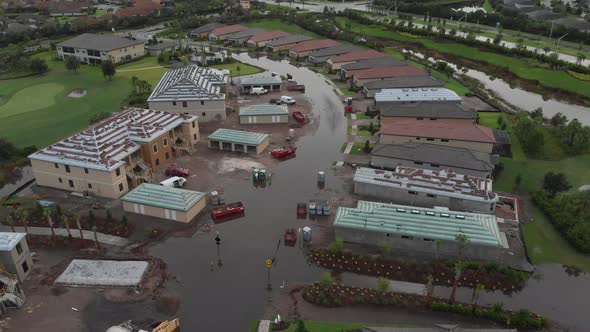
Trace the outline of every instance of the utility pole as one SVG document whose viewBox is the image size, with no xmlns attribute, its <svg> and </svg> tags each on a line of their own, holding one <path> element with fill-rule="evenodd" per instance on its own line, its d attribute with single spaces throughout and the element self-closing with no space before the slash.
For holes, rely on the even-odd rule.
<svg viewBox="0 0 590 332">
<path fill-rule="evenodd" d="M 569 34 L 567 33 L 565 34 L 559 38 L 558 37 L 556 49 L 556 53 L 558 53 L 559 49 L 559 44 L 561 40 L 562 39 Z"/>
<path fill-rule="evenodd" d="M 554 22 L 552 22 L 551 25 L 549 39 L 550 41 L 552 37 L 553 25 L 554 27 Z"/>
<path fill-rule="evenodd" d="M 267 259 L 265 260 L 267 271 L 267 290 L 272 290 L 271 278 L 271 274 L 270 270 L 272 266 L 273 262 L 271 259 Z"/>
</svg>

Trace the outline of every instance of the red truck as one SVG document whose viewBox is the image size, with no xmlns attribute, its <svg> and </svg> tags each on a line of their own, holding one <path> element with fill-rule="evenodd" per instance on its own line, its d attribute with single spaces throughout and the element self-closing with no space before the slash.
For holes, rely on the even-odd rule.
<svg viewBox="0 0 590 332">
<path fill-rule="evenodd" d="M 164 173 L 168 176 L 176 176 L 185 177 L 189 176 L 189 169 L 183 168 L 177 165 L 169 165 Z"/>
<path fill-rule="evenodd" d="M 236 203 L 231 203 L 211 209 L 211 216 L 215 219 L 235 214 L 242 213 L 246 210 L 245 209 L 242 203 L 243 202 L 234 202 Z"/>
<path fill-rule="evenodd" d="M 287 90 L 290 91 L 299 91 L 297 92 L 305 93 L 305 85 L 289 85 L 288 87 L 287 85 Z"/>
</svg>

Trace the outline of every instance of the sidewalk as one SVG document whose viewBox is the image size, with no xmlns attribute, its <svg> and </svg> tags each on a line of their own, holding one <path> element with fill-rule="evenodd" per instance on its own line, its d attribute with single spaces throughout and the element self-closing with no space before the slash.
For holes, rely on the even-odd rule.
<svg viewBox="0 0 590 332">
<path fill-rule="evenodd" d="M 109 245 L 118 246 L 122 247 L 127 245 L 131 242 L 124 238 L 101 233 L 97 233 L 97 238 L 100 243 Z M 28 227 L 28 234 L 34 235 L 51 236 L 51 229 L 48 227 Z M 67 229 L 63 228 L 54 228 L 56 235 L 63 237 L 68 237 Z M 94 232 L 87 230 L 83 230 L 83 238 L 94 241 Z M 70 232 L 73 238 L 80 238 L 80 231 L 76 228 L 70 228 Z M 11 232 L 11 228 L 7 226 L 1 226 L 0 230 L 4 232 Z M 14 227 L 16 232 L 20 232 L 24 233 L 25 231 L 24 227 Z"/>
</svg>

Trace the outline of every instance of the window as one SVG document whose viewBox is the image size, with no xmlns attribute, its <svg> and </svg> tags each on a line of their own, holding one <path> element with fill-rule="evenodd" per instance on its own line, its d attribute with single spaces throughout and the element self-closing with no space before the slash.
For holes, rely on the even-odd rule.
<svg viewBox="0 0 590 332">
<path fill-rule="evenodd" d="M 434 242 L 434 240 L 432 239 L 426 238 L 422 239 L 427 242 Z"/>
<path fill-rule="evenodd" d="M 68 182 L 69 186 L 73 188 L 74 187 L 74 183 L 73 180 L 68 180 Z"/>
<path fill-rule="evenodd" d="M 446 213 L 441 213 L 440 216 L 446 218 L 450 218 L 450 214 Z"/>
<path fill-rule="evenodd" d="M 63 182 L 62 178 L 58 178 L 58 182 L 60 183 L 64 183 Z"/>
<path fill-rule="evenodd" d="M 174 136 L 174 134 L 172 130 L 169 131 L 169 136 L 172 137 Z"/>
<path fill-rule="evenodd" d="M 170 159 L 169 158 L 169 152 L 166 152 L 165 155 L 166 160 Z"/>
<path fill-rule="evenodd" d="M 426 215 L 431 216 L 435 216 L 435 213 L 431 211 L 427 211 L 426 214 Z"/>
<path fill-rule="evenodd" d="M 21 243 L 18 243 L 16 246 L 16 248 L 18 255 L 22 254 L 23 251 Z"/>
<path fill-rule="evenodd" d="M 424 118 L 422 117 L 418 117 L 415 119 L 420 120 L 424 120 Z"/>
<path fill-rule="evenodd" d="M 407 192 L 411 195 L 418 195 L 418 192 L 414 191 L 409 191 Z"/>
<path fill-rule="evenodd" d="M 422 213 L 418 210 L 411 210 L 411 214 L 420 214 Z"/>
<path fill-rule="evenodd" d="M 397 208 L 396 211 L 399 212 L 405 212 L 405 209 L 401 208 Z"/>
<path fill-rule="evenodd" d="M 391 237 L 392 235 L 393 234 L 386 233 L 387 238 L 388 237 Z"/>
<path fill-rule="evenodd" d="M 195 128 L 196 126 L 196 121 L 193 121 L 192 124 L 192 128 Z"/>
<path fill-rule="evenodd" d="M 90 183 L 87 184 L 88 188 L 88 189 L 92 189 L 92 184 Z"/>
<path fill-rule="evenodd" d="M 421 165 L 423 164 L 423 162 L 415 161 L 414 164 Z"/>
<path fill-rule="evenodd" d="M 121 172 L 120 173 L 120 168 L 117 168 L 115 172 L 116 172 L 116 176 L 120 176 Z"/>
<path fill-rule="evenodd" d="M 120 183 L 119 186 L 119 190 L 121 193 L 124 189 L 124 187 L 123 183 Z"/>
<path fill-rule="evenodd" d="M 427 197 L 431 198 L 435 198 L 438 196 L 434 194 L 427 194 Z"/>
<path fill-rule="evenodd" d="M 205 105 L 205 101 L 203 100 L 201 100 L 200 103 L 201 105 Z"/>
<path fill-rule="evenodd" d="M 178 104 L 175 102 L 176 101 L 172 102 L 173 106 L 176 106 Z"/>
<path fill-rule="evenodd" d="M 447 139 L 441 139 L 441 142 L 449 142 L 449 140 Z"/>
<path fill-rule="evenodd" d="M 27 262 L 26 261 L 22 263 L 22 266 L 21 264 L 24 273 L 27 273 L 29 269 Z"/>
<path fill-rule="evenodd" d="M 57 168 L 59 168 L 59 164 L 55 163 L 54 164 L 55 168 L 59 169 Z"/>
<path fill-rule="evenodd" d="M 420 137 L 416 137 L 416 140 L 420 140 L 421 138 Z"/>
<path fill-rule="evenodd" d="M 160 162 L 158 157 L 155 161 L 156 166 L 157 166 L 161 163 Z"/>
<path fill-rule="evenodd" d="M 413 236 L 402 235 L 403 240 L 404 239 L 408 239 L 413 240 Z"/>
<path fill-rule="evenodd" d="M 88 168 L 84 168 L 84 172 L 87 174 L 89 174 L 89 172 Z"/>
<path fill-rule="evenodd" d="M 153 145 L 153 152 L 156 153 L 158 152 L 158 148 L 157 143 Z"/>
<path fill-rule="evenodd" d="M 438 167 L 437 168 L 441 166 L 439 164 L 431 163 L 430 166 L 434 167 Z"/>
<path fill-rule="evenodd" d="M 202 116 L 205 117 L 206 116 L 206 112 L 202 112 Z"/>
<path fill-rule="evenodd" d="M 65 171 L 68 173 L 70 173 L 70 169 L 69 165 L 65 165 Z"/>
<path fill-rule="evenodd" d="M 163 145 L 165 148 L 168 144 L 168 142 L 167 138 L 164 138 L 163 141 Z"/>
<path fill-rule="evenodd" d="M 463 215 L 456 215 L 455 218 L 458 219 L 464 220 L 465 218 L 465 216 Z"/>
<path fill-rule="evenodd" d="M 437 118 L 432 118 L 431 116 L 430 120 L 437 120 Z"/>
<path fill-rule="evenodd" d="M 195 134 L 193 136 L 195 141 L 196 139 L 197 141 L 197 135 Z"/>
<path fill-rule="evenodd" d="M 188 106 L 186 101 L 183 101 L 182 104 L 183 107 L 187 107 Z"/>
<path fill-rule="evenodd" d="M 427 141 L 434 141 L 434 138 L 427 138 Z"/>
</svg>

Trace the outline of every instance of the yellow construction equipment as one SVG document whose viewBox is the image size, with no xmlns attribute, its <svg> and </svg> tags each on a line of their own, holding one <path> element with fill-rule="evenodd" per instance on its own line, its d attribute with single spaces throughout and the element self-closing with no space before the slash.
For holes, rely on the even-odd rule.
<svg viewBox="0 0 590 332">
<path fill-rule="evenodd" d="M 179 320 L 177 317 L 176 319 L 169 321 L 164 321 L 159 325 L 155 328 L 154 328 L 152 332 L 172 332 L 177 331 L 177 330 L 180 326 Z"/>
</svg>

